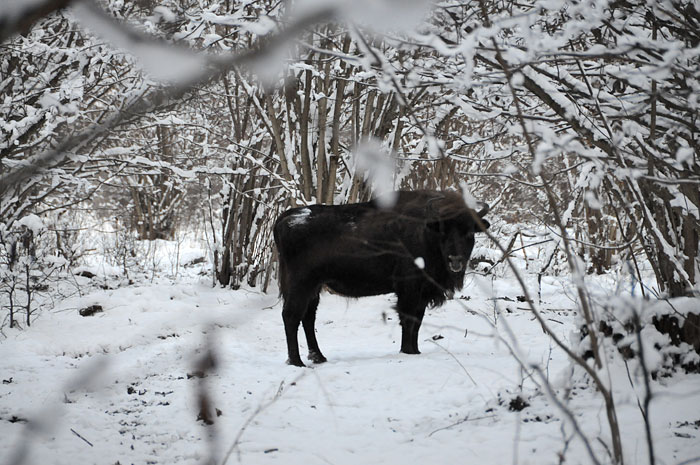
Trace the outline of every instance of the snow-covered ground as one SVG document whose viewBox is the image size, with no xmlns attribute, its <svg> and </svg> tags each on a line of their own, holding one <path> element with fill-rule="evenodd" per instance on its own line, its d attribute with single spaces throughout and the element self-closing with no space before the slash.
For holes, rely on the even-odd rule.
<svg viewBox="0 0 700 465">
<path fill-rule="evenodd" d="M 551 341 L 517 297 L 520 293 L 513 279 L 469 277 L 462 294 L 439 309 L 428 310 L 420 335 L 421 356 L 399 354 L 400 330 L 391 295 L 353 300 L 323 294 L 317 321 L 319 342 L 329 362 L 309 368 L 287 367 L 280 301 L 275 292 L 218 289 L 190 277 L 98 291 L 64 300 L 23 331 L 5 329 L 6 338 L 0 342 L 0 463 L 53 464 L 183 464 L 187 463 L 302 464 L 556 464 L 564 454 L 566 463 L 593 463 L 565 414 L 554 404 L 533 372 L 522 368 L 510 351 L 515 350 L 526 365 L 537 364 L 559 392 L 570 388 L 569 407 L 599 460 L 609 461 L 605 448 L 610 436 L 600 396 Z M 700 376 L 680 374 L 651 383 L 655 394 L 650 413 L 658 463 L 677 464 L 700 456 Z M 628 373 L 620 360 L 604 375 L 614 386 L 627 464 L 648 464 L 647 446 L 638 403 L 644 392 L 639 372 Z M 573 299 L 562 278 L 544 277 L 542 298 L 545 318 L 563 340 L 575 347 L 577 342 Z M 211 426 L 198 419 L 202 391 L 219 414 Z M 208 349 L 215 355 L 215 368 L 197 377 Z M 105 310 L 90 317 L 79 316 L 79 310 L 97 303 Z M 517 337 L 517 346 L 512 345 L 511 332 Z"/>
</svg>

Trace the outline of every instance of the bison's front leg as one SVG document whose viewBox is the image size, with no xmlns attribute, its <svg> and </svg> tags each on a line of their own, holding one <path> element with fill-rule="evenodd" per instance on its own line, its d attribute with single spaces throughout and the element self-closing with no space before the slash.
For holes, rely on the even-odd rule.
<svg viewBox="0 0 700 465">
<path fill-rule="evenodd" d="M 425 305 L 418 299 L 398 296 L 397 309 L 399 313 L 400 321 L 402 328 L 402 333 L 401 352 L 408 354 L 420 354 L 418 347 L 418 335 L 424 314 L 425 310 Z"/>
</svg>

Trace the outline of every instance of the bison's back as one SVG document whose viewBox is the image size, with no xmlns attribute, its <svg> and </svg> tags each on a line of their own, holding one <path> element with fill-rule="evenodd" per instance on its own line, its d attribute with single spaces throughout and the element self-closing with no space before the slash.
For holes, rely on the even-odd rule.
<svg viewBox="0 0 700 465">
<path fill-rule="evenodd" d="M 370 203 L 335 206 L 315 205 L 290 209 L 283 213 L 275 223 L 274 232 L 275 241 L 280 253 L 291 254 L 297 251 L 307 250 L 313 245 L 321 241 L 336 241 L 349 232 L 359 223 L 366 214 L 375 209 Z"/>
<path fill-rule="evenodd" d="M 398 224 L 395 212 L 378 208 L 372 203 L 355 204 L 334 206 L 315 205 L 288 210 L 277 221 L 274 231 L 280 262 L 280 284 L 283 295 L 291 285 L 313 288 L 324 285 L 341 294 L 354 297 L 394 292 L 396 268 L 406 268 L 406 262 L 413 261 L 404 243 L 398 235 L 403 228 Z"/>
</svg>

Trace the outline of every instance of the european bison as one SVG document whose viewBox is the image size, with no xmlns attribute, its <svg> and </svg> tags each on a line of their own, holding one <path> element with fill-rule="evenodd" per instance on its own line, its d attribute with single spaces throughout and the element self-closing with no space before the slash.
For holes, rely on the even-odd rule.
<svg viewBox="0 0 700 465">
<path fill-rule="evenodd" d="M 438 306 L 444 303 L 448 294 L 462 286 L 466 267 L 474 245 L 474 234 L 490 227 L 484 218 L 488 205 L 477 212 L 467 207 L 462 197 L 454 192 L 427 191 L 402 191 L 393 193 L 395 202 L 390 208 L 375 199 L 365 203 L 331 206 L 317 205 L 290 209 L 279 217 L 274 228 L 274 237 L 279 255 L 280 288 L 284 303 L 282 312 L 288 348 L 288 364 L 304 366 L 299 353 L 297 333 L 301 321 L 307 340 L 310 360 L 318 364 L 327 361 L 318 346 L 314 326 L 320 291 L 324 285 L 334 292 L 350 297 L 356 297 L 395 293 L 402 331 L 401 353 L 418 354 L 418 333 L 427 305 Z"/>
</svg>

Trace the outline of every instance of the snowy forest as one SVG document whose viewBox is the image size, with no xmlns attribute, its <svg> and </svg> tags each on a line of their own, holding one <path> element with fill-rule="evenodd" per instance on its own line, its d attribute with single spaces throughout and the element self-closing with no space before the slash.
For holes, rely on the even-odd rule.
<svg viewBox="0 0 700 465">
<path fill-rule="evenodd" d="M 601 464 L 700 465 L 700 3 L 696 0 L 288 0 L 0 0 L 0 415 L 0 463 L 331 464 L 388 463 Z M 392 294 L 353 300 L 323 292 L 316 327 L 329 362 L 304 369 L 287 365 L 277 251 L 272 236 L 276 218 L 293 206 L 354 204 L 394 190 L 453 191 L 488 204 L 490 229 L 478 235 L 462 288 L 442 306 L 428 309 L 419 335 L 422 355 L 399 354 L 401 331 Z"/>
</svg>

